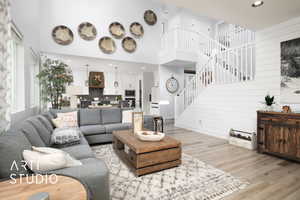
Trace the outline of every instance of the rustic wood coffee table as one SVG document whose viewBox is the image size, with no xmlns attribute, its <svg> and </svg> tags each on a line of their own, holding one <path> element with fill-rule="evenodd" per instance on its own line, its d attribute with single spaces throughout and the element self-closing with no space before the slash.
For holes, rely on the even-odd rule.
<svg viewBox="0 0 300 200">
<path fill-rule="evenodd" d="M 120 131 L 113 131 L 113 146 L 116 152 L 122 160 L 126 162 L 135 174 L 135 175 L 139 176 L 166 169 L 178 166 L 181 164 L 181 143 L 175 139 L 167 136 L 161 141 L 157 142 L 145 142 L 140 140 L 134 136 L 132 130 L 124 130 Z"/>
<path fill-rule="evenodd" d="M 65 176 L 57 175 L 57 183 L 53 184 L 49 181 L 51 178 L 45 176 L 39 177 L 39 180 L 43 180 L 45 182 L 40 184 L 31 180 L 35 180 L 34 176 L 28 178 L 23 176 L 22 178 L 16 178 L 16 184 L 11 184 L 12 180 L 7 180 L 0 183 L 0 200 L 28 200 L 29 197 L 37 193 L 41 192 L 45 192 L 49 193 L 50 200 L 84 200 L 90 199 L 87 191 L 83 184 L 77 180 L 73 178 Z M 33 182 L 30 184 L 27 182 L 28 180 Z"/>
</svg>

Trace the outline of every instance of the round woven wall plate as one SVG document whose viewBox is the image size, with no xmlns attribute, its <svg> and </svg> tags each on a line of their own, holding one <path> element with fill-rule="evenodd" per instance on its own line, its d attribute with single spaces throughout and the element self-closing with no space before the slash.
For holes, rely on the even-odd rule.
<svg viewBox="0 0 300 200">
<path fill-rule="evenodd" d="M 124 50 L 130 53 L 132 53 L 136 50 L 137 46 L 137 44 L 136 42 L 133 38 L 129 37 L 125 37 L 122 41 L 122 46 Z"/>
<path fill-rule="evenodd" d="M 116 45 L 114 40 L 110 37 L 102 37 L 99 41 L 99 47 L 102 51 L 103 53 L 110 54 L 114 53 L 116 50 Z"/>
<path fill-rule="evenodd" d="M 84 22 L 80 24 L 78 28 L 78 33 L 82 39 L 89 41 L 93 40 L 95 39 L 97 35 L 97 31 L 94 25 L 88 22 Z"/>
<path fill-rule="evenodd" d="M 58 44 L 63 45 L 68 45 L 72 43 L 74 39 L 74 37 L 73 33 L 68 27 L 63 25 L 59 25 L 54 28 L 52 32 L 52 37 L 54 41 Z"/>
<path fill-rule="evenodd" d="M 155 13 L 151 10 L 146 10 L 148 11 L 145 11 L 144 15 L 144 19 L 147 24 L 150 25 L 155 25 L 157 22 L 157 17 Z"/>
<path fill-rule="evenodd" d="M 138 38 L 141 38 L 144 34 L 144 30 L 142 25 L 137 22 L 135 22 L 130 25 L 130 30 L 131 34 Z"/>
<path fill-rule="evenodd" d="M 115 22 L 111 23 L 109 27 L 109 31 L 114 38 L 119 39 L 123 38 L 125 34 L 125 29 L 122 24 L 121 24 L 118 22 Z"/>
</svg>

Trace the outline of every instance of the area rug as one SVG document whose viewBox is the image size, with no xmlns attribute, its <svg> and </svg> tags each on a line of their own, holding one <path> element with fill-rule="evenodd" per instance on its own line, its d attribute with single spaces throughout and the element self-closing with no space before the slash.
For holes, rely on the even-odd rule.
<svg viewBox="0 0 300 200">
<path fill-rule="evenodd" d="M 110 171 L 110 176 L 111 194 L 112 200 L 219 200 L 232 193 L 240 190 L 246 187 L 249 184 L 221 170 L 215 168 L 188 155 L 184 154 L 182 156 L 182 164 L 178 167 L 165 170 L 140 177 L 136 177 L 118 157 L 114 152 L 112 145 L 103 145 L 99 146 L 94 146 L 93 149 L 97 158 L 104 160 Z"/>
</svg>

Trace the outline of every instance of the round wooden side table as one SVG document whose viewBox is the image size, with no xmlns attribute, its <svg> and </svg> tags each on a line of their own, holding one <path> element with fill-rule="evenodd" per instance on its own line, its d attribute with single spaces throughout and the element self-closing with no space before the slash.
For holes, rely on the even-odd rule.
<svg viewBox="0 0 300 200">
<path fill-rule="evenodd" d="M 88 195 L 87 191 L 82 183 L 75 179 L 70 177 L 65 176 L 57 175 L 57 179 L 55 179 L 55 185 L 52 176 L 52 182 L 49 176 L 43 175 L 38 175 L 39 180 L 43 180 L 42 184 L 37 184 L 36 181 L 30 181 L 35 179 L 36 176 L 30 176 L 28 178 L 24 177 L 20 178 L 16 178 L 15 181 L 10 179 L 2 182 L 0 182 L 0 200 L 27 200 L 31 196 L 37 193 L 44 192 L 49 193 L 50 200 L 88 200 Z M 27 180 L 30 180 L 29 184 Z M 11 184 L 14 182 L 16 184 Z"/>
</svg>

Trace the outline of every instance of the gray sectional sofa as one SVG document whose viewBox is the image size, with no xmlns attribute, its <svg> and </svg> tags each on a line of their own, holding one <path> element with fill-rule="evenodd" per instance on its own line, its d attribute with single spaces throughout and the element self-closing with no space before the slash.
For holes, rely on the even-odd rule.
<svg viewBox="0 0 300 200">
<path fill-rule="evenodd" d="M 122 124 L 122 113 L 121 109 L 115 108 L 109 109 L 88 109 L 78 110 L 79 126 L 82 132 L 80 144 L 68 146 L 55 146 L 65 151 L 75 158 L 81 161 L 83 165 L 74 167 L 61 169 L 47 172 L 74 177 L 80 180 L 86 186 L 92 200 L 110 200 L 109 179 L 109 172 L 104 162 L 96 158 L 91 149 L 89 144 L 94 144 L 112 142 L 112 131 L 117 130 L 131 129 L 131 124 Z M 51 110 L 49 112 L 29 118 L 22 123 L 12 128 L 5 134 L 0 136 L 0 153 L 1 157 L 0 164 L 0 179 L 8 178 L 12 172 L 10 169 L 11 165 L 14 160 L 18 161 L 22 161 L 22 152 L 26 149 L 31 149 L 32 146 L 43 147 L 50 147 L 50 143 L 51 135 L 54 129 L 51 119 L 56 117 L 57 112 L 67 112 L 71 110 Z M 150 116 L 145 116 L 145 128 L 153 130 L 153 118 Z M 31 172 L 25 170 L 14 172 L 17 174 Z"/>
<path fill-rule="evenodd" d="M 122 123 L 122 109 L 118 108 L 107 108 L 103 109 L 78 109 L 78 116 L 79 126 L 83 134 L 87 140 L 89 144 L 95 144 L 112 142 L 112 132 L 115 130 L 124 130 L 131 129 L 132 127 L 131 123 Z M 144 118 L 144 127 L 150 130 L 154 130 L 153 116 L 145 115 Z M 55 110 L 51 109 L 48 113 L 44 113 L 44 116 L 48 118 L 48 119 L 55 118 L 58 112 L 66 112 L 77 111 L 73 109 L 71 110 L 65 109 L 67 110 Z"/>
</svg>

